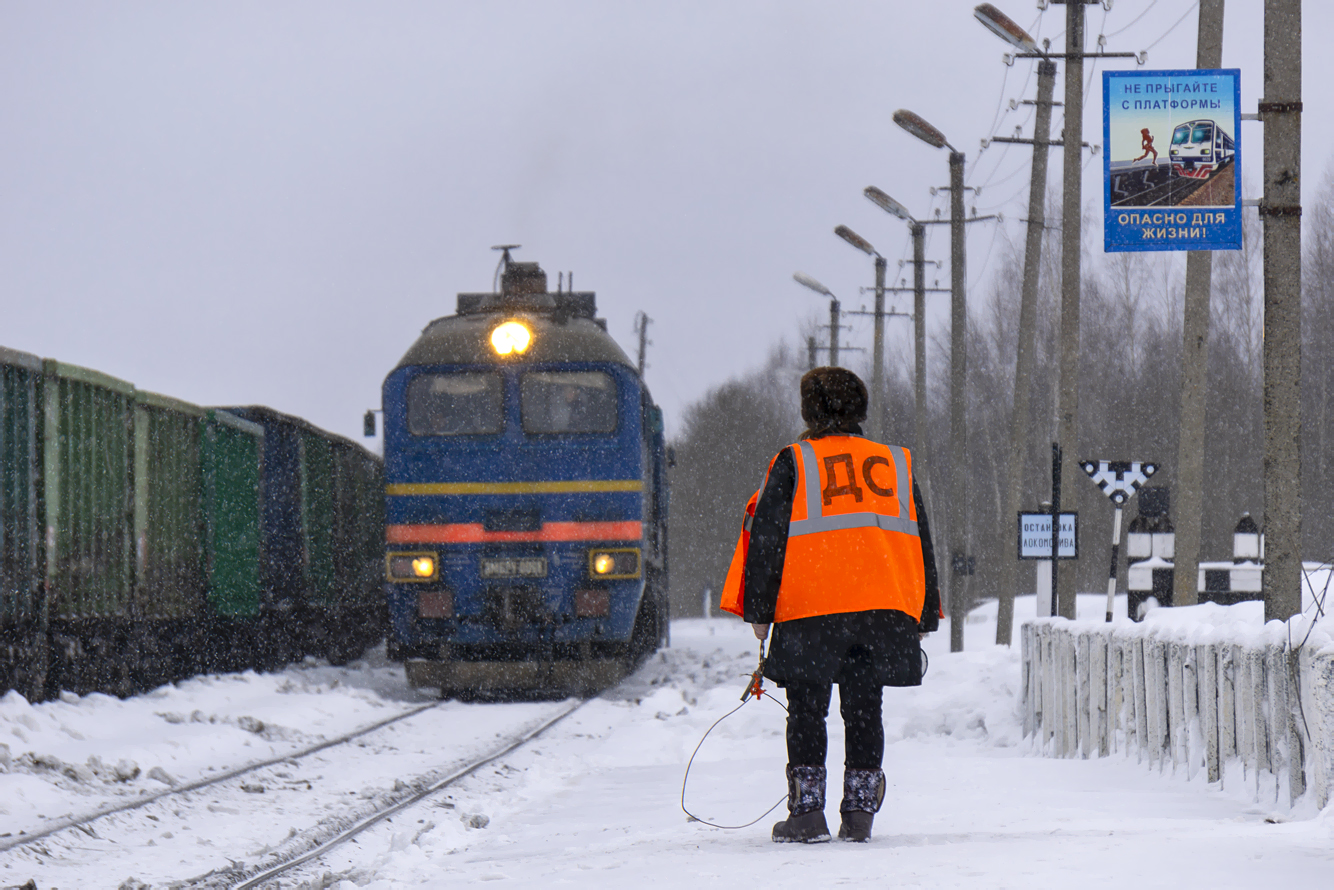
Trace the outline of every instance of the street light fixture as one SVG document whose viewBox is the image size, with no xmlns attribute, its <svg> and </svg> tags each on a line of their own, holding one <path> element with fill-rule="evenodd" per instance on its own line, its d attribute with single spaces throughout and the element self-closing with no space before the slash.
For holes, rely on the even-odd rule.
<svg viewBox="0 0 1334 890">
<path fill-rule="evenodd" d="M 868 241 L 844 225 L 839 225 L 834 229 L 835 234 L 856 248 L 869 255 L 879 258 L 881 256 Z"/>
<path fill-rule="evenodd" d="M 961 574 L 958 578 L 947 574 L 951 616 L 951 651 L 962 651 L 964 624 L 966 617 L 962 574 L 968 564 L 965 554 L 965 525 L 967 490 L 965 397 L 966 375 L 966 260 L 964 190 L 965 155 L 950 144 L 942 132 L 915 113 L 901 109 L 893 113 L 894 122 L 911 134 L 934 148 L 949 148 L 951 207 L 951 380 L 950 393 L 951 493 L 949 500 L 947 531 L 951 566 Z"/>
<path fill-rule="evenodd" d="M 982 3 L 975 8 L 974 15 L 977 20 L 1000 38 L 1023 52 L 1043 54 L 1036 41 L 1021 27 L 991 3 Z"/>
<path fill-rule="evenodd" d="M 794 281 L 819 294 L 830 298 L 830 366 L 838 366 L 839 348 L 838 336 L 841 304 L 832 292 L 816 279 L 802 272 L 798 271 L 793 274 Z"/>
<path fill-rule="evenodd" d="M 865 196 L 883 210 L 900 219 L 910 223 L 917 222 L 905 207 L 875 186 L 868 186 L 864 191 Z"/>
<path fill-rule="evenodd" d="M 949 143 L 943 133 L 917 114 L 907 110 L 901 109 L 894 112 L 892 118 L 894 122 L 911 134 L 935 148 L 948 147 L 952 152 L 957 151 Z"/>
<path fill-rule="evenodd" d="M 824 296 L 834 298 L 833 293 L 817 280 L 810 276 L 799 271 L 794 273 L 793 278 L 800 284 Z"/>
</svg>

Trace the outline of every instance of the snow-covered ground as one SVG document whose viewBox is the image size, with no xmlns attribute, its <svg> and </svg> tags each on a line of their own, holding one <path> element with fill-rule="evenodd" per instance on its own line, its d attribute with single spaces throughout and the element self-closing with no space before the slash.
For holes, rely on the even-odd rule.
<svg viewBox="0 0 1334 890">
<path fill-rule="evenodd" d="M 839 885 L 914 887 L 1178 887 L 1329 886 L 1334 870 L 1334 806 L 1317 815 L 1258 806 L 1198 781 L 1193 784 L 1127 760 L 1059 761 L 1035 756 L 1017 721 L 1018 652 L 994 645 L 994 606 L 970 615 L 966 653 L 950 655 L 947 628 L 927 639 L 930 670 L 922 688 L 885 691 L 887 798 L 870 845 L 773 845 L 767 837 L 782 808 L 744 830 L 720 830 L 689 820 L 680 807 L 684 764 L 708 727 L 735 707 L 758 650 L 748 628 L 732 618 L 675 622 L 672 647 L 657 654 L 637 673 L 528 745 L 282 880 L 282 886 L 392 888 L 460 886 L 489 880 L 519 887 L 719 886 L 746 883 L 805 888 Z M 11 692 L 0 705 L 0 843 L 60 816 L 147 794 L 246 762 L 281 757 L 317 741 L 419 707 L 429 699 L 406 688 L 399 668 L 372 657 L 345 669 L 305 663 L 274 674 L 201 677 L 124 702 L 98 695 L 30 706 Z M 505 733 L 554 712 L 562 703 L 478 704 L 449 703 L 374 734 L 353 753 L 320 752 L 324 763 L 278 764 L 244 790 L 200 792 L 194 805 L 158 803 L 95 823 L 96 837 L 65 831 L 28 848 L 0 852 L 0 888 L 34 880 L 38 888 L 157 886 L 202 874 L 229 857 L 252 857 L 344 800 L 361 800 L 392 789 L 397 779 L 467 760 Z M 737 825 L 754 819 L 784 796 L 783 710 L 770 700 L 751 702 L 716 727 L 696 756 L 685 803 L 708 821 Z M 842 738 L 835 705 L 831 723 L 829 814 L 836 825 Z M 1019 620 L 1034 614 L 1029 597 L 1016 607 Z M 1102 614 L 1100 598 L 1088 597 L 1090 616 Z"/>
</svg>

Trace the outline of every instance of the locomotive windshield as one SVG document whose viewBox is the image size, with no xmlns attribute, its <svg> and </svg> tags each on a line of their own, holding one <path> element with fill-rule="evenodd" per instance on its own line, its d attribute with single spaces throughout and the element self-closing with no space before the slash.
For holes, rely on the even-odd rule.
<svg viewBox="0 0 1334 890">
<path fill-rule="evenodd" d="M 408 385 L 406 402 L 408 427 L 412 435 L 429 436 L 478 435 L 500 433 L 504 425 L 503 402 L 503 380 L 499 374 L 487 372 L 456 372 L 416 376 Z"/>
<path fill-rule="evenodd" d="M 1183 125 L 1176 128 L 1173 133 L 1172 144 L 1177 145 L 1185 143 L 1190 140 L 1191 128 Z"/>
<path fill-rule="evenodd" d="M 582 433 L 611 433 L 617 428 L 617 388 L 611 376 L 601 371 L 566 371 L 562 372 L 529 372 L 523 375 L 520 388 L 523 425 L 526 432 L 538 434 Z"/>
</svg>

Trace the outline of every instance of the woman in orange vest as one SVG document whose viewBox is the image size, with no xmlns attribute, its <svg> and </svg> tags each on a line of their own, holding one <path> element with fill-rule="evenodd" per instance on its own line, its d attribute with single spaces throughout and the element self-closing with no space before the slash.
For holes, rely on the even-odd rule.
<svg viewBox="0 0 1334 890">
<path fill-rule="evenodd" d="M 876 443 L 862 436 L 860 425 L 867 415 L 867 392 L 860 378 L 843 368 L 827 367 L 811 370 L 800 380 L 801 414 L 808 427 L 799 442 L 780 451 L 771 461 L 763 486 L 747 507 L 748 534 L 744 531 L 723 591 L 722 607 L 742 616 L 762 641 L 776 625 L 764 676 L 787 690 L 788 818 L 773 825 L 775 842 L 820 842 L 831 838 L 825 816 L 827 717 L 833 683 L 839 683 L 840 708 L 846 731 L 844 783 L 839 838 L 869 841 L 872 821 L 884 797 L 882 687 L 921 685 L 920 637 L 936 629 L 941 613 L 934 558 L 923 502 L 912 475 L 912 455 L 903 448 Z"/>
</svg>

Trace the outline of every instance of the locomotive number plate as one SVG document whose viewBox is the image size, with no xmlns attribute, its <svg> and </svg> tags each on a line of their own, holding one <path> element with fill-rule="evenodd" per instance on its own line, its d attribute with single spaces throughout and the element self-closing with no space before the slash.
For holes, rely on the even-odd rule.
<svg viewBox="0 0 1334 890">
<path fill-rule="evenodd" d="M 482 558 L 480 564 L 480 573 L 482 578 L 545 578 L 548 572 L 546 557 L 520 557 L 516 558 Z"/>
</svg>

